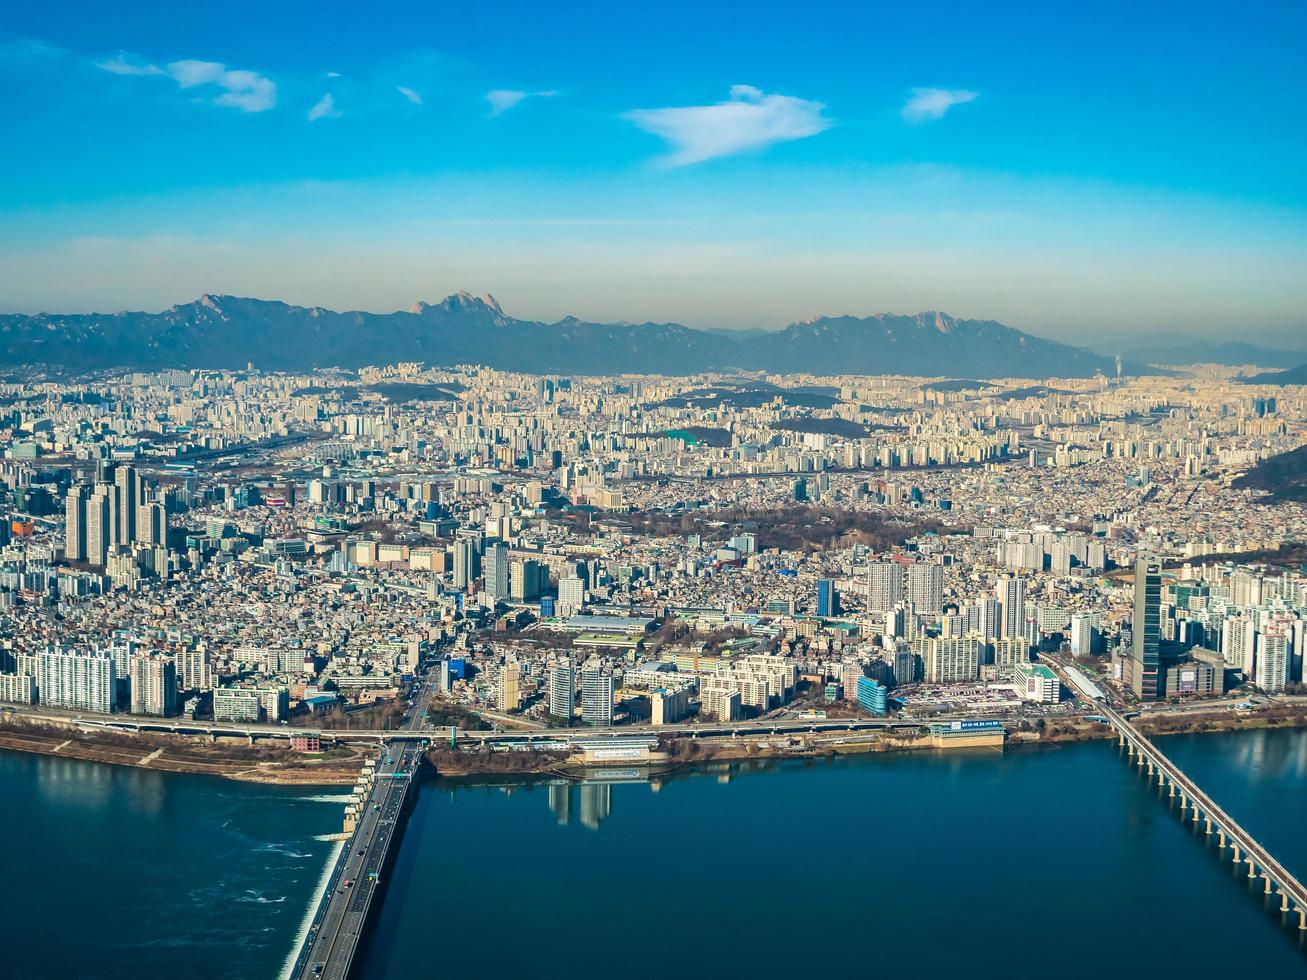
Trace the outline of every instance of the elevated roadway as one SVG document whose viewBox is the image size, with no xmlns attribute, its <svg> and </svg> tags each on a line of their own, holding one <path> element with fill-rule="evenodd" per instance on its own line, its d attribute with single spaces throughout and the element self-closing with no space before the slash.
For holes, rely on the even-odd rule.
<svg viewBox="0 0 1307 980">
<path fill-rule="evenodd" d="M 1296 911 L 1299 929 L 1307 932 L 1307 888 L 1248 831 L 1237 822 L 1190 777 L 1132 724 L 1110 701 L 1109 697 L 1078 671 L 1069 670 L 1064 663 L 1050 658 L 1048 662 L 1080 697 L 1093 700 L 1097 710 L 1115 732 L 1127 758 L 1146 771 L 1147 778 L 1156 777 L 1160 789 L 1169 790 L 1169 799 L 1179 799 L 1181 815 L 1206 836 L 1216 833 L 1221 854 L 1229 847 L 1233 864 L 1247 864 L 1247 879 L 1262 879 L 1266 896 L 1280 895 L 1280 912 L 1286 915 Z"/>
</svg>

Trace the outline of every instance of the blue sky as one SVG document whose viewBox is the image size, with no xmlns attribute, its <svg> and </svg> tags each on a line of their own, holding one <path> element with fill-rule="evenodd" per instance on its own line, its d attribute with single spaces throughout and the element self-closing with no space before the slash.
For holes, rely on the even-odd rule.
<svg viewBox="0 0 1307 980">
<path fill-rule="evenodd" d="M 539 318 L 674 319 L 700 326 L 779 326 L 805 314 L 943 309 L 1088 343 L 1095 335 L 1149 328 L 1283 340 L 1307 333 L 1307 103 L 1307 5 L 1277 4 L 907 4 L 483 3 L 369 4 L 46 3 L 8 10 L 0 28 L 0 122 L 8 140 L 0 161 L 0 310 L 156 309 L 210 290 L 340 307 L 392 309 L 461 289 L 494 291 L 509 312 Z"/>
</svg>

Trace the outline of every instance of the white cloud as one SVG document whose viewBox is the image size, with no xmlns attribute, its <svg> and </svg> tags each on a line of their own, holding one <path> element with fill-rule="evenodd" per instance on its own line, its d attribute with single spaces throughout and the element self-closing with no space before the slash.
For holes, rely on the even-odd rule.
<svg viewBox="0 0 1307 980">
<path fill-rule="evenodd" d="M 784 95 L 768 94 L 750 85 L 733 85 L 728 100 L 711 105 L 634 110 L 622 116 L 641 129 L 665 139 L 673 151 L 664 159 L 669 166 L 682 166 L 816 135 L 833 124 L 822 114 L 825 107 L 822 103 Z"/>
<path fill-rule="evenodd" d="M 914 88 L 901 110 L 902 119 L 910 123 L 917 124 L 939 119 L 953 106 L 971 102 L 979 96 L 975 91 L 932 88 Z"/>
<path fill-rule="evenodd" d="M 558 94 L 555 90 L 528 91 L 516 90 L 492 90 L 486 94 L 485 98 L 491 109 L 490 114 L 493 118 L 514 107 L 527 98 L 536 97 L 552 97 Z"/>
<path fill-rule="evenodd" d="M 119 54 L 113 58 L 103 62 L 97 62 L 97 67 L 113 74 L 129 76 L 141 76 L 162 75 L 166 73 L 158 66 L 132 60 L 123 54 Z"/>
<path fill-rule="evenodd" d="M 211 99 L 212 104 L 239 109 L 245 112 L 262 112 L 273 108 L 276 103 L 276 85 L 271 79 L 250 70 L 229 69 L 222 63 L 194 60 L 183 60 L 170 63 L 163 67 L 141 61 L 121 51 L 111 59 L 97 63 L 97 67 L 113 74 L 128 76 L 168 76 L 184 89 L 207 87 L 219 90 Z"/>
<path fill-rule="evenodd" d="M 396 91 L 413 104 L 419 106 L 423 105 L 423 99 L 420 93 L 406 86 L 397 86 Z"/>
<path fill-rule="evenodd" d="M 327 93 L 307 112 L 307 120 L 311 122 L 324 118 L 333 118 L 341 115 L 340 111 L 335 108 L 333 94 Z"/>
<path fill-rule="evenodd" d="M 215 86 L 223 91 L 212 100 L 214 104 L 240 109 L 247 112 L 261 112 L 272 108 L 276 101 L 276 87 L 273 81 L 249 70 L 229 70 L 221 63 L 191 60 L 172 62 L 167 67 L 168 74 L 184 89 L 200 86 Z"/>
</svg>

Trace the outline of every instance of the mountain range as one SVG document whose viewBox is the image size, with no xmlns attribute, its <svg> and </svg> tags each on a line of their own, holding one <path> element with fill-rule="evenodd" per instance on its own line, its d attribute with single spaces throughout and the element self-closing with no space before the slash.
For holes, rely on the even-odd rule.
<svg viewBox="0 0 1307 980">
<path fill-rule="evenodd" d="M 1268 367 L 1299 363 L 1307 359 L 1307 353 L 1270 348 L 1244 341 L 1214 341 L 1179 333 L 1151 333 L 1141 337 L 1123 339 L 1112 352 L 1132 361 L 1156 364 L 1216 364 L 1228 366 L 1258 365 Z M 1101 341 L 1097 348 L 1106 349 Z"/>
<path fill-rule="evenodd" d="M 1298 366 L 1281 371 L 1269 371 L 1237 379 L 1243 383 L 1253 385 L 1307 385 L 1307 364 L 1299 364 Z"/>
<path fill-rule="evenodd" d="M 0 365 L 43 365 L 81 371 L 123 367 L 240 368 L 250 362 L 260 369 L 296 371 L 320 367 L 348 368 L 413 360 L 435 365 L 475 364 L 534 373 L 595 374 L 637 373 L 690 374 L 715 368 L 832 374 L 960 375 L 975 378 L 1012 377 L 1088 377 L 1115 372 L 1115 359 L 1025 333 L 994 321 L 958 319 L 943 313 L 814 317 L 773 332 L 700 330 L 674 323 L 593 323 L 570 317 L 549 324 L 507 316 L 493 297 L 459 292 L 441 301 L 391 313 L 343 312 L 233 296 L 211 295 L 155 313 L 0 315 Z M 1130 364 L 1128 373 L 1147 372 L 1147 366 Z"/>
</svg>

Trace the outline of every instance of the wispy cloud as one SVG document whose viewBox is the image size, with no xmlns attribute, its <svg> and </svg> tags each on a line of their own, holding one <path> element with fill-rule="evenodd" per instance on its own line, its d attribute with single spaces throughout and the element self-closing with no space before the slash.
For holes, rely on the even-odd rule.
<svg viewBox="0 0 1307 980">
<path fill-rule="evenodd" d="M 113 74 L 128 76 L 143 76 L 162 75 L 167 74 L 158 66 L 133 60 L 121 53 L 111 59 L 101 62 L 97 62 L 95 66 Z"/>
<path fill-rule="evenodd" d="M 913 88 L 901 111 L 902 118 L 909 123 L 918 124 L 939 119 L 954 106 L 972 102 L 979 96 L 977 92 L 966 90 L 955 90 L 935 88 Z"/>
<path fill-rule="evenodd" d="M 113 74 L 125 76 L 163 76 L 171 78 L 183 89 L 202 88 L 217 93 L 207 100 L 216 105 L 228 107 L 251 113 L 267 111 L 276 105 L 276 85 L 271 79 L 256 72 L 242 69 L 229 69 L 223 63 L 195 60 L 180 60 L 161 66 L 144 61 L 124 52 L 120 52 L 112 58 L 98 63 L 97 67 Z"/>
<path fill-rule="evenodd" d="M 333 118 L 341 115 L 340 111 L 335 108 L 334 98 L 331 93 L 327 93 L 308 111 L 307 116 L 308 121 L 313 122 L 323 118 Z"/>
<path fill-rule="evenodd" d="M 396 86 L 397 92 L 414 105 L 421 106 L 424 102 L 421 94 L 413 89 L 405 86 Z"/>
<path fill-rule="evenodd" d="M 495 117 L 516 106 L 527 98 L 538 97 L 552 97 L 558 94 L 555 90 L 528 91 L 518 90 L 496 89 L 486 93 L 485 98 L 490 106 L 490 116 Z"/>
<path fill-rule="evenodd" d="M 736 85 L 731 88 L 729 100 L 710 105 L 633 110 L 622 116 L 641 129 L 664 139 L 673 150 L 663 161 L 671 166 L 683 166 L 815 135 L 832 126 L 832 121 L 823 115 L 824 104 L 787 95 L 768 94 L 751 85 Z"/>
</svg>

